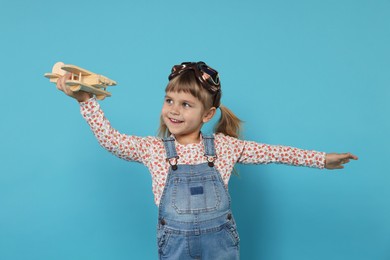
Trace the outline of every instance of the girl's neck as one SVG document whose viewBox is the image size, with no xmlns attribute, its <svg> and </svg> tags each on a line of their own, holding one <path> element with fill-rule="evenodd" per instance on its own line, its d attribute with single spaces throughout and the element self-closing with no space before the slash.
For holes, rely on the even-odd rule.
<svg viewBox="0 0 390 260">
<path fill-rule="evenodd" d="M 180 144 L 182 145 L 195 144 L 199 143 L 201 140 L 201 134 L 200 132 L 196 135 L 191 135 L 179 136 L 175 136 L 176 141 Z"/>
</svg>

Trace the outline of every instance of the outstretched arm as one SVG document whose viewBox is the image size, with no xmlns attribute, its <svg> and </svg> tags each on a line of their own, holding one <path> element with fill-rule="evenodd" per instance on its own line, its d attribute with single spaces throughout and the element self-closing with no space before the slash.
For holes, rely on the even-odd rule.
<svg viewBox="0 0 390 260">
<path fill-rule="evenodd" d="M 334 169 L 342 169 L 344 168 L 343 164 L 345 164 L 349 162 L 351 160 L 349 159 L 358 160 L 358 157 L 350 153 L 344 153 L 340 154 L 336 153 L 329 153 L 331 154 L 326 154 L 325 159 L 325 168 L 333 170 Z"/>
<path fill-rule="evenodd" d="M 105 118 L 104 114 L 95 98 L 92 98 L 92 94 L 82 91 L 74 92 L 64 83 L 71 78 L 71 74 L 68 73 L 57 80 L 57 88 L 62 91 L 67 95 L 75 99 L 79 102 L 81 113 L 84 118 L 90 126 L 100 145 L 108 151 L 120 158 L 130 161 L 137 161 L 145 164 L 149 162 L 151 157 L 151 148 L 155 144 L 154 141 L 158 143 L 156 138 L 146 137 L 138 137 L 138 136 L 122 134 L 112 127 L 109 121 Z"/>
</svg>

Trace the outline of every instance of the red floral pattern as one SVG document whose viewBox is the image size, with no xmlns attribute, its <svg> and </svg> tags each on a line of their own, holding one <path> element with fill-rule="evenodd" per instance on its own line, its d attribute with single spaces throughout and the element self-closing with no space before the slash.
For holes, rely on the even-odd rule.
<svg viewBox="0 0 390 260">
<path fill-rule="evenodd" d="M 163 191 L 167 175 L 169 168 L 169 164 L 166 160 L 165 149 L 161 138 L 149 136 L 143 137 L 121 134 L 111 126 L 109 121 L 105 118 L 104 114 L 95 98 L 91 98 L 90 100 L 80 103 L 81 113 L 88 123 L 101 146 L 118 157 L 125 160 L 143 163 L 150 171 L 152 178 L 152 187 L 156 205 L 158 205 Z M 224 182 L 227 187 L 235 163 L 252 164 L 258 164 L 279 163 L 297 166 L 317 167 L 323 170 L 325 162 L 325 153 L 311 150 L 304 150 L 287 146 L 262 144 L 257 142 L 241 140 L 220 133 L 215 135 L 215 146 L 217 157 L 214 165 L 221 175 Z M 202 140 L 198 143 L 185 145 L 175 142 L 177 152 L 179 157 L 178 164 L 198 164 L 207 162 L 204 151 Z"/>
</svg>

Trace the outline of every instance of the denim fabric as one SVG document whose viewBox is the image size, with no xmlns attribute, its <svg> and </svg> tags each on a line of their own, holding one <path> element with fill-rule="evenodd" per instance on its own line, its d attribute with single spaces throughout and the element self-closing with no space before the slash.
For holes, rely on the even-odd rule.
<svg viewBox="0 0 390 260">
<path fill-rule="evenodd" d="M 159 207 L 159 219 L 157 236 L 159 259 L 177 259 L 184 260 L 188 259 L 219 260 L 235 260 L 239 259 L 239 237 L 237 231 L 235 222 L 231 212 L 230 201 L 230 197 L 219 173 L 213 166 L 207 163 L 196 165 L 177 165 L 177 167 L 172 166 L 169 171 L 165 187 L 161 199 Z M 204 139 L 206 156 L 214 156 L 214 143 L 209 137 Z M 176 150 L 172 151 L 175 147 L 171 139 L 170 144 L 165 146 L 167 151 L 167 157 L 176 155 Z"/>
</svg>

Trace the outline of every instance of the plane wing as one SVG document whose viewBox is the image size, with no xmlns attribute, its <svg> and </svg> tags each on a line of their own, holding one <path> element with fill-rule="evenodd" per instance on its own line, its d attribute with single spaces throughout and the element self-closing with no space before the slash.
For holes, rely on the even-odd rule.
<svg viewBox="0 0 390 260">
<path fill-rule="evenodd" d="M 96 97 L 98 100 L 102 100 L 106 97 L 111 97 L 111 93 L 99 88 L 97 88 L 88 84 L 86 84 L 77 80 L 67 80 L 65 84 L 69 86 L 71 90 L 75 92 L 79 91 L 83 91 L 91 93 L 96 95 Z"/>
</svg>

